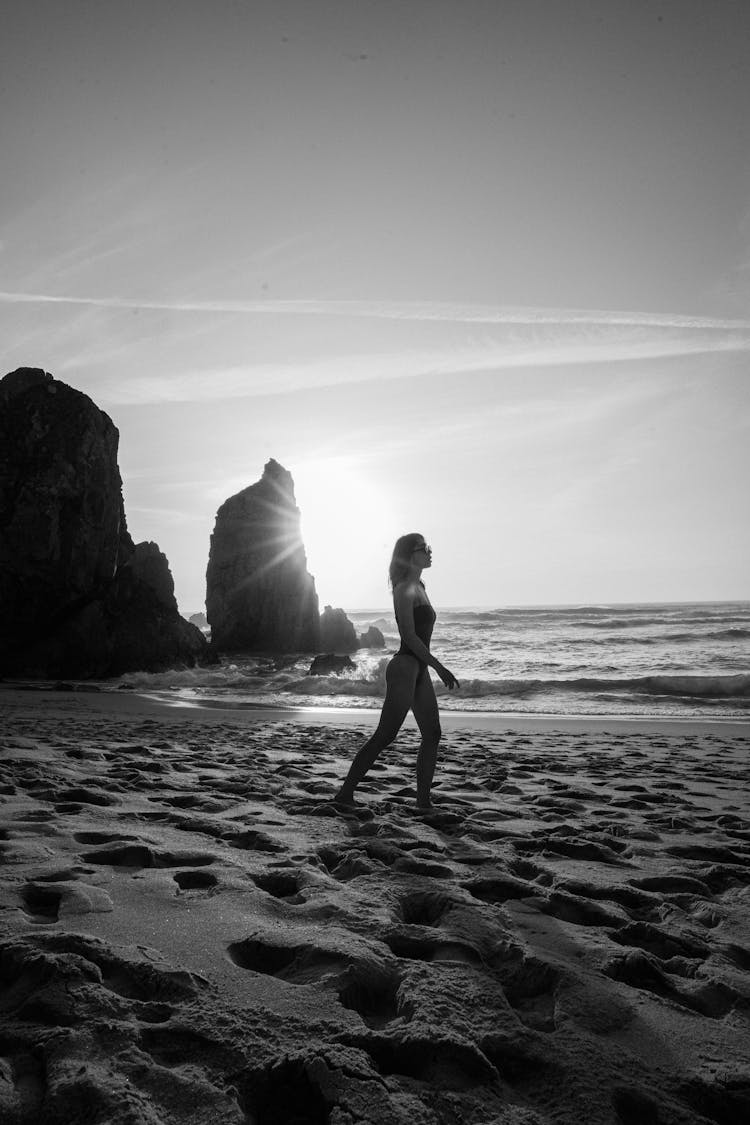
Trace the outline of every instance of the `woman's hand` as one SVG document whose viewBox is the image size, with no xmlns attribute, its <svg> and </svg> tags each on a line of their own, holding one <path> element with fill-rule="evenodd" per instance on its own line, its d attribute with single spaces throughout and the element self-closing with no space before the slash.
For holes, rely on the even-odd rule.
<svg viewBox="0 0 750 1125">
<path fill-rule="evenodd" d="M 436 669 L 441 680 L 446 687 L 450 690 L 461 687 L 458 681 L 452 672 L 440 664 Z"/>
</svg>

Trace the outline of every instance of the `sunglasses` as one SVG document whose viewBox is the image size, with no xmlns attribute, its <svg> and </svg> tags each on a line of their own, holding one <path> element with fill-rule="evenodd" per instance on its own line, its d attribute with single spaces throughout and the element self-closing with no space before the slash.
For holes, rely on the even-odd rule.
<svg viewBox="0 0 750 1125">
<path fill-rule="evenodd" d="M 426 553 L 431 553 L 431 547 L 426 544 L 421 544 L 413 549 L 413 553 L 425 552 Z"/>
</svg>

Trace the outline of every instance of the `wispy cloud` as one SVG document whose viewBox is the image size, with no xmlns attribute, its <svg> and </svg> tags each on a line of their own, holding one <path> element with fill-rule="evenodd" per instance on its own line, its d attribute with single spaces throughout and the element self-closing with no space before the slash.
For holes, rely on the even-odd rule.
<svg viewBox="0 0 750 1125">
<path fill-rule="evenodd" d="M 97 297 L 23 292 L 0 290 L 0 302 L 12 304 L 67 304 L 119 309 L 154 310 L 173 312 L 317 316 L 435 322 L 451 324 L 520 325 L 595 325 L 720 330 L 750 333 L 750 319 L 727 319 L 634 311 L 476 305 L 441 302 L 399 302 L 322 299 L 230 299 L 203 301 L 163 301 L 114 296 Z"/>
<path fill-rule="evenodd" d="M 276 300 L 161 302 L 115 297 L 92 298 L 39 293 L 0 291 L 0 305 L 46 305 L 79 307 L 78 346 L 71 340 L 61 352 L 59 371 L 77 371 L 77 385 L 95 395 L 105 391 L 108 404 L 140 404 L 211 401 L 277 395 L 367 382 L 536 368 L 652 360 L 660 358 L 750 351 L 750 321 L 625 311 L 502 307 L 438 303 L 299 300 Z M 335 333 L 318 332 L 305 348 L 304 334 L 296 333 L 294 348 L 298 358 L 290 359 L 290 334 L 271 324 L 273 317 L 337 318 L 340 326 Z M 110 332 L 106 324 L 86 322 L 107 318 L 107 310 L 157 310 L 172 315 L 169 326 L 118 326 Z M 386 346 L 380 328 L 368 342 L 362 320 L 392 321 L 394 333 Z M 262 356 L 241 320 L 243 316 L 265 324 Z M 159 343 L 160 364 L 150 362 L 157 331 L 167 335 Z M 198 324 L 205 327 L 199 353 L 193 345 Z M 111 377 L 112 368 L 127 365 L 127 379 Z M 397 327 L 406 322 L 421 330 L 404 334 Z M 238 318 L 235 331 L 218 313 Z M 181 329 L 180 312 L 191 314 Z M 250 357 L 237 363 L 236 355 Z"/>
<path fill-rule="evenodd" d="M 532 367 L 537 368 L 634 361 L 689 355 L 750 350 L 750 340 L 737 340 L 734 336 L 718 339 L 703 332 L 688 337 L 658 336 L 649 333 L 617 338 L 572 336 L 568 339 L 476 341 L 464 347 L 445 347 L 438 349 L 409 349 L 393 353 L 351 354 L 323 357 L 297 363 L 270 363 L 215 367 L 169 373 L 135 374 L 108 389 L 111 401 L 124 404 L 210 401 L 222 399 L 282 395 L 304 390 L 328 388 L 350 384 L 428 376 L 465 375 Z"/>
</svg>

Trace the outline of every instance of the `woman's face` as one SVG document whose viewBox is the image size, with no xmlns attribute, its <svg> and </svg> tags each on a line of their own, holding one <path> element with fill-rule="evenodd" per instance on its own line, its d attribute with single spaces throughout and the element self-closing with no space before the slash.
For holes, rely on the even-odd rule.
<svg viewBox="0 0 750 1125">
<path fill-rule="evenodd" d="M 415 545 L 412 554 L 412 562 L 423 569 L 431 567 L 432 555 L 431 548 L 423 539 Z"/>
</svg>

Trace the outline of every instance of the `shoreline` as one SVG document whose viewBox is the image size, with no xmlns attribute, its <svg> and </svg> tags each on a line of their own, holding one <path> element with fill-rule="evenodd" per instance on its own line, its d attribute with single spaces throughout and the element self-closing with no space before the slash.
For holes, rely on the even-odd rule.
<svg viewBox="0 0 750 1125">
<path fill-rule="evenodd" d="M 83 688 L 60 690 L 40 685 L 0 683 L 0 710 L 5 706 L 17 711 L 44 711 L 57 704 L 76 703 L 75 711 L 128 716 L 142 714 L 163 720 L 206 723 L 231 720 L 243 726 L 274 721 L 331 727 L 359 725 L 374 728 L 381 708 L 289 707 L 274 707 L 251 703 L 238 706 L 213 700 L 168 700 L 156 693 L 143 691 L 112 691 Z M 652 732 L 701 735 L 715 733 L 725 737 L 750 739 L 750 721 L 715 718 L 686 719 L 656 716 L 567 715 L 441 710 L 440 721 L 444 733 L 461 730 L 498 733 L 506 731 L 540 733 L 558 730 L 567 734 L 637 733 Z M 411 712 L 404 723 L 404 730 L 417 729 Z M 35 708 L 32 699 L 43 699 L 43 704 Z"/>
</svg>

